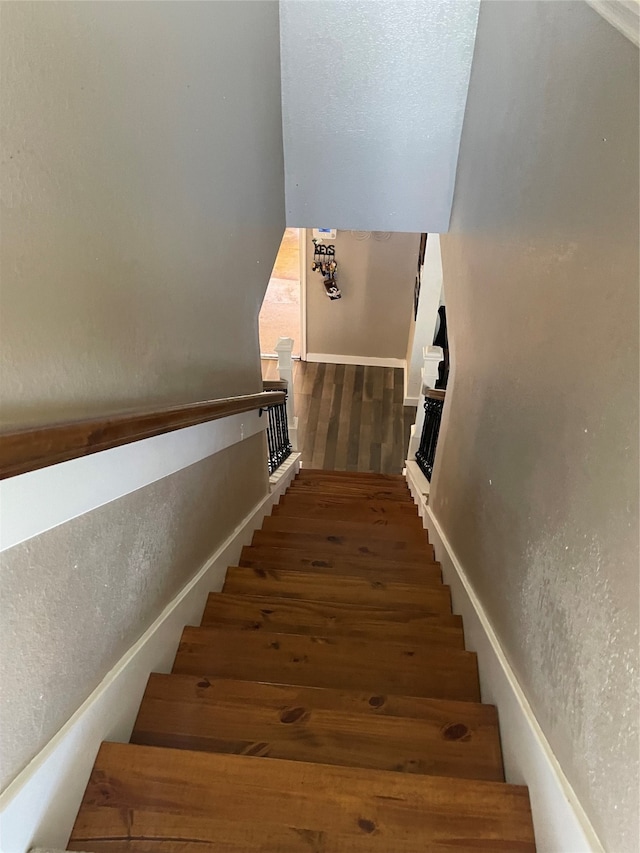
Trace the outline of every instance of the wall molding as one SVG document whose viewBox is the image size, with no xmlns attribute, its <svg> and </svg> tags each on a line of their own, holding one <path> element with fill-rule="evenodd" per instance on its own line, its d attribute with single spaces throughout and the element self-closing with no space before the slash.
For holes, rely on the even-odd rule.
<svg viewBox="0 0 640 853">
<path fill-rule="evenodd" d="M 454 550 L 428 504 L 423 501 L 415 500 L 442 568 L 444 582 L 451 587 L 454 611 L 463 617 L 466 648 L 478 653 L 482 701 L 496 705 L 499 715 L 506 780 L 529 788 L 538 853 L 556 853 L 561 850 L 573 853 L 604 853 L 604 849 L 542 730 L 495 633 L 487 614 Z M 410 488 L 415 497 L 416 481 L 407 476 Z"/>
<path fill-rule="evenodd" d="M 587 0 L 588 4 L 602 17 L 636 46 L 640 46 L 640 0 Z"/>
<path fill-rule="evenodd" d="M 172 474 L 266 429 L 268 418 L 260 418 L 257 411 L 250 411 L 137 441 L 26 473 L 0 481 L 0 552 L 5 550 Z"/>
<path fill-rule="evenodd" d="M 310 362 L 351 365 L 374 366 L 389 367 L 406 369 L 406 359 L 361 356 L 330 354 L 324 353 L 307 353 L 306 361 Z"/>
<path fill-rule="evenodd" d="M 408 406 L 417 407 L 419 402 L 419 397 L 409 397 L 405 396 L 403 402 L 403 406 Z"/>
<path fill-rule="evenodd" d="M 65 848 L 100 744 L 104 740 L 124 742 L 129 740 L 149 673 L 170 671 L 182 630 L 185 625 L 199 623 L 208 593 L 222 588 L 227 567 L 237 561 L 242 546 L 249 543 L 252 535 L 299 470 L 299 454 L 293 454 L 270 479 L 271 489 L 166 607 L 152 624 L 105 677 L 70 719 L 0 796 L 0 850 L 4 853 L 25 853 L 34 846 Z"/>
</svg>

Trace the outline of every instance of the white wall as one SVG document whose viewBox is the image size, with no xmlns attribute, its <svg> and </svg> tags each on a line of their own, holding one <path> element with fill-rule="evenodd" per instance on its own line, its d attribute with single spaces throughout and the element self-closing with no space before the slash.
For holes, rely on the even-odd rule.
<svg viewBox="0 0 640 853">
<path fill-rule="evenodd" d="M 296 226 L 407 232 L 440 232 L 448 229 L 459 144 L 472 57 L 478 8 L 478 0 L 387 0 L 378 3 L 367 0 L 282 0 L 281 9 L 282 81 L 288 224 Z"/>
<path fill-rule="evenodd" d="M 413 298 L 420 234 L 379 233 L 355 233 L 339 230 L 335 241 L 338 285 L 342 293 L 342 299 L 333 301 L 326 296 L 322 274 L 310 270 L 313 257 L 312 231 L 307 231 L 307 349 L 310 360 L 316 355 L 349 356 L 357 363 L 372 363 L 366 359 L 395 359 L 400 367 L 406 356 L 409 330 L 413 309 Z"/>
<path fill-rule="evenodd" d="M 638 207 L 639 51 L 584 2 L 485 3 L 481 7 L 450 234 L 440 236 L 453 367 L 431 491 L 431 507 L 492 625 L 550 746 L 607 851 L 638 853 L 638 819 L 638 667 L 638 342 L 639 220 Z"/>
</svg>

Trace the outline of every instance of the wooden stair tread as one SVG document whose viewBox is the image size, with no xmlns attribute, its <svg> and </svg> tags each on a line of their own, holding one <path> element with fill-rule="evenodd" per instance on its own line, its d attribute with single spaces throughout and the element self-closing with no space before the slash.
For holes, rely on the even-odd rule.
<svg viewBox="0 0 640 853">
<path fill-rule="evenodd" d="M 275 709 L 273 705 L 211 698 L 205 686 L 185 691 L 181 682 L 173 687 L 166 680 L 150 682 L 144 695 L 131 739 L 132 743 L 203 751 L 228 753 L 422 774 L 504 781 L 496 715 L 493 709 L 488 712 L 478 703 L 431 700 L 431 715 L 423 719 L 406 718 L 314 708 L 311 704 L 288 704 Z"/>
<path fill-rule="evenodd" d="M 364 691 L 348 688 L 333 688 L 217 677 L 206 677 L 175 673 L 151 673 L 148 684 L 154 683 L 168 695 L 175 694 L 178 698 L 186 693 L 206 694 L 206 700 L 213 703 L 228 701 L 259 705 L 276 709 L 285 707 L 307 705 L 317 709 L 341 711 L 351 713 L 429 720 L 433 718 L 434 701 L 439 709 L 450 708 L 454 715 L 462 705 L 471 705 L 488 725 L 498 721 L 495 706 L 475 702 L 471 703 L 442 699 L 438 700 L 401 694 Z"/>
<path fill-rule="evenodd" d="M 291 506 L 284 511 L 275 506 L 270 516 L 264 518 L 262 530 L 281 530 L 295 532 L 325 532 L 332 535 L 363 535 L 373 538 L 397 539 L 414 542 L 419 546 L 424 543 L 428 543 L 428 535 L 417 518 L 398 522 L 394 518 L 386 516 L 370 517 L 358 517 L 357 512 L 353 518 L 347 511 L 343 511 L 340 518 L 329 516 L 319 516 L 315 510 L 310 514 Z"/>
<path fill-rule="evenodd" d="M 428 648 L 418 643 L 381 641 L 339 636 L 325 637 L 260 631 L 256 632 L 239 631 L 231 628 L 185 627 L 172 671 L 187 674 L 357 690 L 479 702 L 480 696 L 476 657 L 473 652 L 441 647 Z"/>
<path fill-rule="evenodd" d="M 355 636 L 376 639 L 382 637 L 398 641 L 408 640 L 433 645 L 465 648 L 462 627 L 449 621 L 450 616 L 403 609 L 393 609 L 389 606 L 371 606 L 339 602 L 323 602 L 281 597 L 233 593 L 209 593 L 201 625 L 213 627 L 227 625 L 243 630 L 262 630 L 288 633 Z"/>
<path fill-rule="evenodd" d="M 400 474 L 388 474 L 373 472 L 360 472 L 340 471 L 308 468 L 306 467 L 301 469 L 297 476 L 306 477 L 311 477 L 321 479 L 329 478 L 346 482 L 351 480 L 365 483 L 374 482 L 394 483 L 406 487 L 406 479 Z"/>
<path fill-rule="evenodd" d="M 349 488 L 356 487 L 372 487 L 408 491 L 407 481 L 401 475 L 398 479 L 388 478 L 373 474 L 368 477 L 359 477 L 350 472 L 336 473 L 328 471 L 324 472 L 314 472 L 302 469 L 293 480 L 291 484 L 322 483 L 326 483 L 333 486 Z"/>
<path fill-rule="evenodd" d="M 278 853 L 362 853 L 452 853 L 452 839 L 455 850 L 534 851 L 534 843 L 527 788 L 496 782 L 456 779 L 243 756 L 216 754 L 105 742 L 100 749 L 70 841 L 70 850 L 125 850 L 129 853 L 175 853 L 192 849 L 241 853 L 256 851 Z"/>
<path fill-rule="evenodd" d="M 323 506 L 323 502 L 308 502 L 283 500 L 272 508 L 272 516 L 283 516 L 301 518 L 312 518 L 330 521 L 335 520 L 341 520 L 371 525 L 386 523 L 401 527 L 422 529 L 422 524 L 417 514 L 405 512 L 387 512 L 384 507 L 379 503 L 366 506 L 351 505 Z"/>
<path fill-rule="evenodd" d="M 342 511 L 346 509 L 353 510 L 358 510 L 364 513 L 375 515 L 390 516 L 394 518 L 408 518 L 420 520 L 416 505 L 397 501 L 378 501 L 338 495 L 330 497 L 319 497 L 313 493 L 303 492 L 283 494 L 276 506 L 280 508 L 297 506 L 312 509 Z"/>
<path fill-rule="evenodd" d="M 290 532 L 274 530 L 257 530 L 253 536 L 251 545 L 266 545 L 283 548 L 307 548 L 313 553 L 337 553 L 347 555 L 360 555 L 376 559 L 387 559 L 399 562 L 429 562 L 434 560 L 434 547 L 426 543 L 420 544 L 399 539 L 373 539 L 364 534 L 357 536 L 336 536 L 329 534 L 316 533 Z"/>
<path fill-rule="evenodd" d="M 266 570 L 249 567 L 232 567 L 228 568 L 222 591 L 237 594 L 251 594 L 329 602 L 339 602 L 419 610 L 431 613 L 451 613 L 450 589 L 438 580 L 417 584 L 373 581 L 363 578 L 337 574 L 330 577 L 318 573 L 278 569 Z"/>
<path fill-rule="evenodd" d="M 415 505 L 408 491 L 403 491 L 396 489 L 389 489 L 385 487 L 367 486 L 349 486 L 333 485 L 327 482 L 318 481 L 314 483 L 310 481 L 300 482 L 294 482 L 287 488 L 286 495 L 291 496 L 300 494 L 305 495 L 312 495 L 323 498 L 330 498 L 338 495 L 347 497 L 378 501 L 392 501 L 406 504 L 410 506 Z"/>
<path fill-rule="evenodd" d="M 312 555 L 308 549 L 282 548 L 266 546 L 244 546 L 238 563 L 243 566 L 251 566 L 257 568 L 285 568 L 291 570 L 300 570 L 332 575 L 341 574 L 384 580 L 395 580 L 407 582 L 421 582 L 425 572 L 441 579 L 440 563 L 432 561 L 426 561 L 420 558 L 413 563 L 407 560 L 400 563 L 387 559 L 372 559 L 360 554 L 352 555 L 341 555 L 335 553 Z"/>
</svg>

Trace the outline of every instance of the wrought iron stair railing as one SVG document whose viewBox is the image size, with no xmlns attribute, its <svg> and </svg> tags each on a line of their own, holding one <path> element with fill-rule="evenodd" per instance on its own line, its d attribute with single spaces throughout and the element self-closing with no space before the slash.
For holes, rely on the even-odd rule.
<svg viewBox="0 0 640 853">
<path fill-rule="evenodd" d="M 268 452 L 268 466 L 270 475 L 292 454 L 292 445 L 289 437 L 288 426 L 287 400 L 288 390 L 287 381 L 265 381 L 262 388 L 266 392 L 285 392 L 285 398 L 274 405 L 265 406 L 260 412 L 267 411 L 269 422 L 266 432 Z"/>
<path fill-rule="evenodd" d="M 417 463 L 429 482 L 431 481 L 440 427 L 442 412 L 446 393 L 444 390 L 428 389 L 425 393 L 425 415 L 419 447 L 415 457 Z"/>
</svg>

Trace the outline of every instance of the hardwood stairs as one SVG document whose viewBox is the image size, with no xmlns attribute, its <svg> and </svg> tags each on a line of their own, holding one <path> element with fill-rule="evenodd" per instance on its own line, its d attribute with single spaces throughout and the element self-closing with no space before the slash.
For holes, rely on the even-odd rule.
<svg viewBox="0 0 640 853">
<path fill-rule="evenodd" d="M 210 593 L 200 627 L 185 627 L 171 674 L 151 674 L 129 744 L 102 744 L 69 843 L 70 850 L 181 853 L 272 851 L 276 853 L 416 853 L 426 851 L 533 851 L 535 847 L 527 788 L 505 783 L 496 708 L 481 703 L 475 654 L 465 651 L 461 618 L 452 614 L 450 595 L 403 478 L 398 476 L 302 470 L 227 576 L 222 593 Z"/>
</svg>

